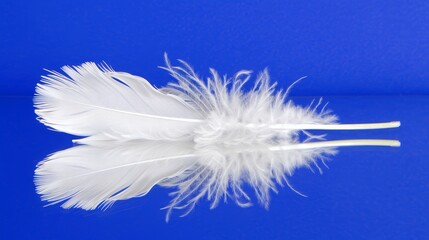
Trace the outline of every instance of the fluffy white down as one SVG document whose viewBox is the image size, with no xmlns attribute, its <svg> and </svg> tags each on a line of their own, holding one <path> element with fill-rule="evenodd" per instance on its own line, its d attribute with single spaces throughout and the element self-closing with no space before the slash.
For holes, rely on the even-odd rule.
<svg viewBox="0 0 429 240">
<path fill-rule="evenodd" d="M 242 88 L 251 78 L 251 71 L 240 71 L 230 78 L 218 74 L 215 70 L 211 70 L 212 76 L 205 81 L 201 80 L 189 65 L 182 61 L 182 66 L 172 66 L 166 57 L 166 70 L 178 81 L 158 90 L 143 79 L 126 73 L 119 73 L 107 68 L 99 68 L 94 64 L 89 63 L 73 68 L 64 68 L 69 77 L 53 72 L 38 86 L 35 104 L 41 122 L 57 130 L 88 137 L 84 142 L 87 146 L 54 154 L 39 164 L 35 174 L 37 190 L 43 199 L 54 203 L 65 201 L 64 207 L 77 207 L 92 209 L 104 204 L 109 205 L 115 201 L 145 195 L 154 184 L 178 188 L 173 194 L 174 198 L 168 206 L 167 220 L 173 209 L 185 209 L 184 215 L 191 211 L 199 199 L 207 197 L 215 208 L 220 200 L 230 199 L 243 207 L 251 205 L 252 194 L 246 193 L 247 186 L 251 187 L 258 202 L 268 208 L 270 191 L 277 191 L 276 185 L 289 185 L 287 177 L 292 175 L 296 168 L 313 166 L 319 169 L 318 160 L 322 162 L 336 151 L 330 148 L 319 148 L 303 150 L 273 151 L 270 147 L 289 145 L 323 138 L 302 130 L 272 129 L 273 124 L 332 124 L 337 118 L 320 106 L 321 101 L 314 106 L 301 107 L 286 99 L 288 92 L 275 91 L 275 84 L 270 84 L 268 72 L 264 71 L 257 76 L 253 88 L 246 92 Z M 148 145 L 145 141 L 169 141 L 168 145 L 175 144 L 180 147 L 183 142 L 192 143 L 191 151 L 186 143 L 189 159 L 165 169 L 166 165 L 150 159 L 166 158 L 163 154 L 153 152 L 162 150 L 162 146 L 148 149 L 141 149 Z M 170 146 L 166 157 L 169 162 L 175 161 L 175 156 L 184 152 Z M 120 149 L 126 149 L 127 161 L 121 163 Z M 130 162 L 139 166 L 129 168 Z M 144 143 L 135 144 L 136 139 Z M 150 178 L 150 183 L 143 181 Z M 112 175 L 117 179 L 112 181 Z"/>
<path fill-rule="evenodd" d="M 306 142 L 316 139 L 321 140 L 324 136 L 314 135 L 302 130 L 281 130 L 269 128 L 275 124 L 331 124 L 337 122 L 337 117 L 321 106 L 321 100 L 314 106 L 303 107 L 295 105 L 291 100 L 285 100 L 290 89 L 275 92 L 276 83 L 270 84 L 269 73 L 266 69 L 256 77 L 255 82 L 250 91 L 245 92 L 243 88 L 251 78 L 251 72 L 243 70 L 237 73 L 231 78 L 219 75 L 215 70 L 211 69 L 212 76 L 204 81 L 196 74 L 190 65 L 182 61 L 183 67 L 172 66 L 166 57 L 166 70 L 176 79 L 178 83 L 171 83 L 161 90 L 181 97 L 199 111 L 205 121 L 194 130 L 194 141 L 200 161 L 191 168 L 187 173 L 165 181 L 161 184 L 168 186 L 179 186 L 178 190 L 172 195 L 176 196 L 167 208 L 170 215 L 172 209 L 186 209 L 185 214 L 192 210 L 198 200 L 205 196 L 212 201 L 211 208 L 215 207 L 221 199 L 225 200 L 230 199 L 243 207 L 251 205 L 251 198 L 242 187 L 246 185 L 253 189 L 258 202 L 268 209 L 270 189 L 276 192 L 276 183 L 282 186 L 285 184 L 298 193 L 287 181 L 287 176 L 291 176 L 296 168 L 305 166 L 310 168 L 313 166 L 322 171 L 317 162 L 324 162 L 328 157 L 336 153 L 335 149 L 329 148 L 284 151 L 276 152 L 268 149 L 273 146 L 297 144 L 301 141 Z"/>
<path fill-rule="evenodd" d="M 295 143 L 296 139 L 292 138 L 300 131 L 280 131 L 269 128 L 275 124 L 333 124 L 338 119 L 323 108 L 319 111 L 321 100 L 315 107 L 309 106 L 305 108 L 295 105 L 291 100 L 286 101 L 287 94 L 289 89 L 285 92 L 279 91 L 275 92 L 276 83 L 270 85 L 268 70 L 264 70 L 256 78 L 253 88 L 247 92 L 243 92 L 243 87 L 251 79 L 251 72 L 243 70 L 237 73 L 231 79 L 226 76 L 221 77 L 215 70 L 211 69 L 212 76 L 205 82 L 201 80 L 189 65 L 182 61 L 183 67 L 172 66 L 166 57 L 167 66 L 165 68 L 178 82 L 169 84 L 168 87 L 161 89 L 165 92 L 176 94 L 184 99 L 200 112 L 205 121 L 194 130 L 194 140 L 197 144 L 206 145 L 221 144 L 227 146 L 241 144 L 279 144 Z"/>
</svg>

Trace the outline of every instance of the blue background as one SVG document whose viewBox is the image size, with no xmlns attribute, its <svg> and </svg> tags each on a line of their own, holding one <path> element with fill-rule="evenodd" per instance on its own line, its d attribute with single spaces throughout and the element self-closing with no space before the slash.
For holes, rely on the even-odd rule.
<svg viewBox="0 0 429 240">
<path fill-rule="evenodd" d="M 273 1 L 134 1 L 14 1 L 2 0 L 0 4 L 0 115 L 0 157 L 0 239 L 157 239 L 161 238 L 238 239 L 424 239 L 429 235 L 429 130 L 429 57 L 429 2 L 424 0 L 408 1 Z M 291 92 L 298 103 L 306 105 L 316 96 L 324 96 L 342 122 L 368 122 L 402 120 L 401 129 L 330 133 L 329 138 L 388 138 L 401 140 L 402 148 L 345 148 L 329 165 L 322 176 L 304 169 L 297 171 L 291 182 L 309 197 L 304 199 L 286 188 L 273 195 L 269 212 L 257 206 L 243 210 L 233 204 L 221 204 L 216 210 L 209 210 L 209 204 L 203 201 L 185 218 L 174 217 L 168 225 L 164 221 L 164 212 L 158 210 L 169 202 L 168 189 L 155 188 L 145 197 L 118 203 L 106 211 L 63 210 L 58 206 L 44 207 L 34 189 L 33 176 L 35 165 L 49 153 L 70 147 L 72 136 L 50 131 L 35 120 L 31 97 L 44 68 L 56 70 L 64 64 L 79 64 L 85 61 L 107 62 L 115 69 L 143 76 L 159 87 L 171 80 L 167 74 L 156 66 L 163 65 L 163 52 L 168 52 L 171 58 L 182 58 L 190 62 L 199 73 L 206 74 L 208 67 L 214 67 L 222 73 L 233 73 L 243 68 L 257 70 L 268 66 L 272 77 L 282 89 L 301 76 L 309 76 Z"/>
<path fill-rule="evenodd" d="M 201 72 L 213 67 L 224 73 L 232 73 L 243 68 L 257 70 L 269 67 L 273 78 L 285 87 L 292 81 L 302 76 L 309 76 L 304 85 L 294 91 L 296 95 L 428 94 L 429 90 L 429 2 L 424 0 L 373 1 L 369 0 L 353 1 L 333 0 L 319 1 L 251 1 L 247 0 L 233 1 L 126 1 L 34 1 L 2 0 L 0 4 L 0 67 L 0 95 L 32 95 L 39 75 L 43 74 L 42 68 L 57 69 L 66 64 L 80 64 L 85 61 L 107 62 L 116 69 L 141 75 L 161 85 L 168 81 L 167 75 L 156 66 L 163 64 L 162 54 L 167 51 L 172 58 L 182 58 L 190 62 Z"/>
</svg>

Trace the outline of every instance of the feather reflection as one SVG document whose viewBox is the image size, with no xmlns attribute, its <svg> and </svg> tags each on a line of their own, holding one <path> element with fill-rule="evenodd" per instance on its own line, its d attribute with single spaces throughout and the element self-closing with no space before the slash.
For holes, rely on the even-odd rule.
<svg viewBox="0 0 429 240">
<path fill-rule="evenodd" d="M 286 185 L 293 189 L 287 181 L 287 177 L 292 175 L 295 169 L 302 167 L 315 167 L 320 170 L 318 162 L 323 162 L 336 151 L 332 148 L 321 148 L 277 150 L 273 151 L 272 145 L 242 145 L 234 147 L 216 146 L 202 146 L 189 142 L 153 141 L 136 140 L 123 142 L 115 141 L 100 141 L 90 145 L 80 145 L 54 153 L 38 164 L 35 174 L 36 189 L 43 199 L 51 204 L 62 203 L 62 208 L 70 208 L 74 207 L 89 210 L 108 207 L 116 201 L 145 196 L 153 186 L 158 185 L 175 189 L 172 194 L 173 198 L 167 207 L 167 221 L 173 209 L 183 209 L 183 216 L 190 212 L 201 198 L 206 197 L 211 203 L 212 208 L 216 207 L 219 201 L 230 199 L 243 208 L 252 205 L 252 194 L 263 207 L 268 207 L 270 199 L 270 191 L 276 192 L 278 187 Z M 254 193 L 246 192 L 244 186 L 250 186 Z"/>
</svg>

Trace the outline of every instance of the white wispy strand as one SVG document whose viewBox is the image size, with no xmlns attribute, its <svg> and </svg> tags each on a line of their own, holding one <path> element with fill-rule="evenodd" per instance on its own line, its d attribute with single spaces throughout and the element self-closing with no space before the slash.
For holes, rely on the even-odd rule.
<svg viewBox="0 0 429 240">
<path fill-rule="evenodd" d="M 52 71 L 37 86 L 34 100 L 37 114 L 41 122 L 56 130 L 84 137 L 75 142 L 83 144 L 51 155 L 39 164 L 35 172 L 36 188 L 42 199 L 52 203 L 61 203 L 64 208 L 76 207 L 88 210 L 112 205 L 115 201 L 146 195 L 154 185 L 177 188 L 172 194 L 173 198 L 167 208 L 167 221 L 173 209 L 183 209 L 183 216 L 190 212 L 201 198 L 206 197 L 214 209 L 221 200 L 225 201 L 229 199 L 242 207 L 250 206 L 253 198 L 267 209 L 270 201 L 270 191 L 276 192 L 278 187 L 286 185 L 299 194 L 287 181 L 297 167 L 306 167 L 322 171 L 320 164 L 336 153 L 335 146 L 399 146 L 399 142 L 392 140 L 358 140 L 324 141 L 325 135 L 314 135 L 307 130 L 316 129 L 336 130 L 347 129 L 370 129 L 398 127 L 400 122 L 368 124 L 336 124 L 337 118 L 319 101 L 306 107 L 297 106 L 287 98 L 290 88 L 284 92 L 275 90 L 276 83 L 271 84 L 267 69 L 257 75 L 253 87 L 247 92 L 242 89 L 251 80 L 251 71 L 243 70 L 231 77 L 221 76 L 211 68 L 211 76 L 204 82 L 186 62 L 179 60 L 182 66 L 173 66 L 165 55 L 166 64 L 164 68 L 178 81 L 160 89 L 155 88 L 143 78 L 92 63 L 85 63 L 80 66 L 63 68 L 64 74 Z M 251 187 L 253 194 L 244 191 L 244 184 Z"/>
</svg>

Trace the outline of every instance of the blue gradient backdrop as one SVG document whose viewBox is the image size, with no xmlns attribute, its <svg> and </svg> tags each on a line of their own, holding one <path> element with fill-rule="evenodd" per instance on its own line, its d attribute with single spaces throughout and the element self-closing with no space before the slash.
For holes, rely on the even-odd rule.
<svg viewBox="0 0 429 240">
<path fill-rule="evenodd" d="M 206 0 L 160 1 L 43 1 L 1 0 L 0 5 L 0 185 L 0 239 L 428 239 L 429 233 L 429 96 L 429 0 L 362 1 L 274 1 L 210 1 Z M 307 104 L 316 96 L 323 96 L 343 122 L 402 121 L 401 129 L 329 133 L 329 139 L 350 138 L 385 138 L 402 140 L 402 148 L 344 148 L 330 163 L 322 176 L 305 169 L 298 170 L 290 181 L 299 190 L 310 196 L 304 199 L 285 187 L 273 195 L 269 212 L 257 206 L 243 209 L 228 202 L 211 211 L 207 202 L 203 200 L 187 218 L 174 217 L 168 225 L 164 221 L 164 212 L 158 210 L 169 202 L 168 190 L 156 187 L 147 196 L 118 203 L 106 211 L 63 210 L 58 205 L 46 207 L 34 190 L 33 175 L 36 164 L 50 153 L 72 146 L 72 136 L 51 131 L 36 121 L 31 97 L 44 68 L 57 70 L 65 64 L 76 65 L 86 61 L 107 62 L 115 69 L 143 76 L 159 87 L 171 80 L 167 74 L 156 66 L 163 65 L 163 52 L 168 52 L 171 58 L 182 58 L 190 62 L 201 75 L 206 75 L 210 66 L 230 74 L 242 69 L 260 70 L 268 66 L 273 79 L 279 82 L 279 88 L 284 88 L 301 76 L 309 77 L 294 88 L 292 95 L 299 104 Z"/>
<path fill-rule="evenodd" d="M 3 0 L 0 4 L 0 95 L 31 95 L 43 68 L 56 69 L 65 64 L 79 64 L 85 61 L 105 61 L 116 69 L 142 75 L 163 85 L 168 75 L 156 67 L 163 64 L 162 55 L 166 50 L 172 58 L 182 58 L 192 63 L 199 72 L 206 72 L 208 67 L 213 67 L 224 73 L 230 73 L 244 68 L 256 70 L 269 67 L 273 78 L 284 87 L 298 77 L 309 76 L 305 83 L 293 92 L 297 95 L 351 95 L 374 94 L 429 94 L 429 2 L 424 0 L 408 1 L 403 0 L 387 1 L 362 0 L 358 1 L 288 1 L 282 0 L 252 1 L 248 0 L 232 1 L 127 1 L 37 1 Z"/>
</svg>

